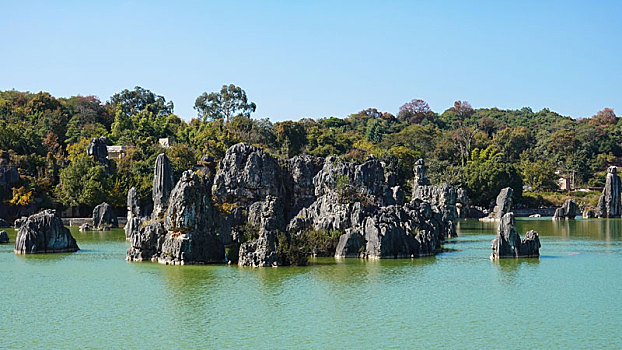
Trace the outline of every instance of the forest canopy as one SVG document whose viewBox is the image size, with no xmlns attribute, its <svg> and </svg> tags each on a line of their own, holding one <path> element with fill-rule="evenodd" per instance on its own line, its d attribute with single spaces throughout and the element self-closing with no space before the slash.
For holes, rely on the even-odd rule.
<svg viewBox="0 0 622 350">
<path fill-rule="evenodd" d="M 475 109 L 466 101 L 456 101 L 453 106 L 440 113 L 432 111 L 426 102 L 416 98 L 396 107 L 395 114 L 370 107 L 341 118 L 333 117 L 273 122 L 266 118 L 253 118 L 256 106 L 241 87 L 226 84 L 220 91 L 202 93 L 196 100 L 197 117 L 186 121 L 175 115 L 173 102 L 142 87 L 123 90 L 104 102 L 94 96 L 55 97 L 46 92 L 31 93 L 12 90 L 0 92 L 0 148 L 19 173 L 19 181 L 0 187 L 1 205 L 26 207 L 35 205 L 39 207 L 91 207 L 105 201 L 119 208 L 124 207 L 127 190 L 136 185 L 141 202 L 149 202 L 154 159 L 161 152 L 167 153 L 176 174 L 195 165 L 205 155 L 220 160 L 228 148 L 240 141 L 263 147 L 273 155 L 283 158 L 304 154 L 324 157 L 334 155 L 359 164 L 372 154 L 383 161 L 397 176 L 399 184 L 409 189 L 414 161 L 423 157 L 430 168 L 429 175 L 433 183 L 447 183 L 466 187 L 474 204 L 488 206 L 502 187 L 513 186 L 519 199 L 521 191 L 556 191 L 559 176 L 573 174 L 576 186 L 602 186 L 603 172 L 611 161 L 622 156 L 622 124 L 611 108 L 605 108 L 590 118 L 576 119 L 545 109 L 536 112 L 527 107 L 517 110 L 490 108 Z M 110 160 L 108 165 L 99 164 L 85 153 L 90 138 L 106 136 L 112 145 L 128 146 L 124 157 Z M 157 142 L 162 137 L 176 141 L 165 149 Z"/>
</svg>

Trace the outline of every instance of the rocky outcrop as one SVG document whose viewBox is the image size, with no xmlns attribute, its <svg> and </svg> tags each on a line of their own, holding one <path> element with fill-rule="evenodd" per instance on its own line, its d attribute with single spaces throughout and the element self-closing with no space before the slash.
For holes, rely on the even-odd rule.
<svg viewBox="0 0 622 350">
<path fill-rule="evenodd" d="M 130 261 L 147 261 L 156 260 L 163 240 L 167 233 L 162 222 L 152 221 L 141 226 L 134 234 L 130 236 L 130 246 L 127 252 L 126 260 Z"/>
<path fill-rule="evenodd" d="M 127 260 L 134 261 L 152 260 L 165 264 L 183 265 L 188 264 L 224 263 L 224 246 L 213 230 L 211 198 L 209 183 L 188 169 L 182 176 L 171 192 L 167 201 L 168 207 L 163 220 L 154 220 L 141 226 L 130 238 L 131 245 L 127 254 Z"/>
<path fill-rule="evenodd" d="M 512 212 L 506 214 L 501 218 L 496 237 L 491 241 L 492 251 L 491 259 L 508 258 L 533 257 L 539 257 L 539 248 L 541 247 L 538 233 L 532 230 L 527 232 L 523 241 L 520 237 L 515 228 L 514 216 Z"/>
<path fill-rule="evenodd" d="M 311 229 L 343 232 L 336 255 L 345 257 L 386 258 L 427 256 L 438 252 L 443 239 L 452 235 L 453 224 L 439 204 L 431 205 L 428 200 L 417 199 L 405 204 L 403 191 L 396 185 L 395 176 L 386 170 L 382 162 L 372 157 L 362 164 L 351 164 L 335 157 L 322 158 L 307 156 L 298 156 L 281 162 L 260 148 L 238 143 L 229 148 L 214 175 L 185 172 L 165 200 L 160 201 L 166 209 L 164 215 L 154 215 L 150 222 L 143 222 L 131 237 L 127 258 L 132 261 L 153 260 L 168 264 L 215 263 L 224 261 L 224 245 L 239 246 L 239 264 L 243 266 L 274 266 L 285 260 L 279 257 L 281 234 L 289 243 Z M 442 204 L 461 195 L 454 189 L 437 201 Z M 161 181 L 154 180 L 154 194 L 164 192 L 155 189 Z M 156 168 L 162 168 L 163 159 L 159 158 Z M 128 195 L 128 218 L 131 213 Z"/>
<path fill-rule="evenodd" d="M 456 188 L 447 184 L 437 185 L 430 185 L 430 181 L 426 178 L 427 168 L 422 158 L 416 161 L 414 168 L 414 178 L 412 194 L 412 198 L 429 202 L 437 210 L 442 213 L 444 220 L 451 222 L 452 227 L 458 218 L 463 216 L 467 213 L 464 209 L 468 208 L 468 197 L 465 189 L 460 188 Z M 452 229 L 448 237 L 456 237 L 455 228 Z"/>
<path fill-rule="evenodd" d="M 61 218 L 57 217 L 55 210 L 46 210 L 37 214 L 31 216 L 23 223 L 17 233 L 14 251 L 17 254 L 48 253 L 71 252 L 79 250 L 75 240 L 68 229 L 63 224 Z"/>
<path fill-rule="evenodd" d="M 164 238 L 157 261 L 160 263 L 177 265 L 194 264 L 225 263 L 225 252 L 223 244 L 218 237 L 209 232 L 203 231 L 193 231 L 188 233 L 168 232 Z"/>
<path fill-rule="evenodd" d="M 79 230 L 79 232 L 84 232 L 93 231 L 93 227 L 87 223 L 83 223 L 85 224 L 80 225 Z"/>
<path fill-rule="evenodd" d="M 155 164 L 152 194 L 153 204 L 153 209 L 152 218 L 155 219 L 162 218 L 168 206 L 168 200 L 174 185 L 173 174 L 168 157 L 163 153 L 157 156 Z"/>
<path fill-rule="evenodd" d="M 578 208 L 575 199 L 566 199 L 562 207 L 556 209 L 554 216 L 552 218 L 553 220 L 566 219 L 575 219 L 578 212 Z"/>
<path fill-rule="evenodd" d="M 7 232 L 5 231 L 0 231 L 0 244 L 4 244 L 9 243 L 9 237 Z"/>
<path fill-rule="evenodd" d="M 582 218 L 586 219 L 595 218 L 596 218 L 596 214 L 594 210 L 587 208 L 585 208 L 582 213 Z"/>
<path fill-rule="evenodd" d="M 20 228 L 22 224 L 26 222 L 28 218 L 29 217 L 22 217 L 17 219 L 15 219 L 13 227 L 16 228 Z"/>
<path fill-rule="evenodd" d="M 501 190 L 496 199 L 495 205 L 493 211 L 486 217 L 479 219 L 485 221 L 500 221 L 505 214 L 511 212 L 512 206 L 512 202 L 513 188 L 507 187 Z"/>
<path fill-rule="evenodd" d="M 98 138 L 92 138 L 87 147 L 87 155 L 92 156 L 94 160 L 95 160 L 103 164 L 108 164 L 108 158 L 107 160 L 108 155 L 107 146 L 111 143 L 107 137 L 100 137 Z"/>
<path fill-rule="evenodd" d="M 125 227 L 124 227 L 126 239 L 129 240 L 133 235 L 137 233 L 140 227 L 141 220 L 140 215 L 140 208 L 138 200 L 137 192 L 135 187 L 131 187 L 128 191 L 127 198 L 127 221 Z"/>
<path fill-rule="evenodd" d="M 111 228 L 118 227 L 117 217 L 113 209 L 109 204 L 104 202 L 100 204 L 95 207 L 92 214 L 93 222 L 93 228 L 97 230 L 107 230 Z"/>
<path fill-rule="evenodd" d="M 600 218 L 617 218 L 621 217 L 622 213 L 620 178 L 617 173 L 617 168 L 614 166 L 610 166 L 607 171 L 606 183 L 598 203 L 596 210 L 596 215 Z"/>
<path fill-rule="evenodd" d="M 263 231 L 260 235 L 258 239 L 247 242 L 241 244 L 239 254 L 239 260 L 238 264 L 241 266 L 262 267 L 278 266 L 278 256 L 276 244 L 277 239 L 274 232 Z"/>
<path fill-rule="evenodd" d="M 348 229 L 346 233 L 340 237 L 335 256 L 340 257 L 387 258 L 412 258 L 432 255 L 440 251 L 442 239 L 445 233 L 439 235 L 439 231 L 448 231 L 448 226 L 443 224 L 442 214 L 434 212 L 428 202 L 414 201 L 403 206 L 394 205 L 380 208 L 371 215 L 364 218 L 362 224 Z"/>
</svg>

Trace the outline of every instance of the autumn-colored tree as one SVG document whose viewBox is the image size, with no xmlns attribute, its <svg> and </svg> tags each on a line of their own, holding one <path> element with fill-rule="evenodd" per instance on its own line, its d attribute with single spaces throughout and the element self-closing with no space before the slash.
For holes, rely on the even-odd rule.
<svg viewBox="0 0 622 350">
<path fill-rule="evenodd" d="M 398 115 L 398 119 L 412 123 L 420 124 L 425 119 L 431 120 L 434 115 L 429 106 L 428 103 L 423 100 L 419 99 L 413 99 L 412 101 L 408 102 L 401 106 Z"/>
<path fill-rule="evenodd" d="M 609 108 L 603 108 L 605 109 L 599 111 L 596 115 L 592 117 L 591 122 L 597 125 L 607 126 L 611 125 L 616 124 L 618 119 L 613 109 Z"/>
</svg>

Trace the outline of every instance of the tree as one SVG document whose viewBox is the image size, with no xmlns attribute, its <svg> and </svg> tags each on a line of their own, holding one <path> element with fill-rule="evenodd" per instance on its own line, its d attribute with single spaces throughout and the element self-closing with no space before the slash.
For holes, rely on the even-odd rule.
<svg viewBox="0 0 622 350">
<path fill-rule="evenodd" d="M 454 102 L 454 106 L 452 108 L 459 118 L 463 120 L 468 118 L 472 116 L 475 112 L 470 103 L 466 101 L 461 101 L 459 100 Z"/>
<path fill-rule="evenodd" d="M 502 188 L 511 187 L 514 191 L 515 198 L 521 198 L 523 184 L 522 179 L 516 168 L 510 163 L 505 160 L 503 154 L 499 151 L 495 145 L 491 145 L 484 150 L 474 149 L 470 160 L 465 169 L 466 186 L 468 191 L 469 196 L 474 204 L 479 205 L 487 206 L 492 203 Z"/>
<path fill-rule="evenodd" d="M 285 154 L 289 157 L 299 154 L 305 144 L 306 138 L 306 133 L 301 124 L 290 121 L 286 121 L 275 124 L 276 142 L 281 145 L 282 151 Z"/>
<path fill-rule="evenodd" d="M 114 94 L 110 99 L 110 103 L 127 116 L 131 116 L 143 111 L 147 111 L 152 113 L 157 116 L 163 116 L 173 113 L 174 106 L 172 101 L 166 102 L 166 100 L 163 96 L 157 95 L 149 90 L 136 86 L 133 91 L 126 89 L 119 93 Z"/>
<path fill-rule="evenodd" d="M 253 101 L 249 103 L 245 91 L 239 87 L 232 84 L 228 85 L 224 85 L 219 92 L 204 93 L 196 99 L 194 108 L 197 110 L 199 117 L 205 121 L 223 119 L 226 123 L 234 116 L 242 115 L 248 117 L 256 110 L 256 105 Z"/>
<path fill-rule="evenodd" d="M 598 125 L 602 125 L 607 126 L 611 125 L 616 124 L 618 119 L 613 109 L 609 108 L 604 108 L 603 110 L 599 111 L 596 115 L 592 117 L 592 122 Z"/>
<path fill-rule="evenodd" d="M 414 99 L 410 102 L 408 102 L 401 106 L 398 116 L 398 119 L 412 123 L 420 124 L 425 119 L 432 120 L 433 114 L 427 102 L 423 100 L 419 99 Z"/>
</svg>

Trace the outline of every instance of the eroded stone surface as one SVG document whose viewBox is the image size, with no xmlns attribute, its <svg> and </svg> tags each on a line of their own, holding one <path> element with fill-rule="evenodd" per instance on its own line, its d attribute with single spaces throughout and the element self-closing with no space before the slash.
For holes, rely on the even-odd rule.
<svg viewBox="0 0 622 350">
<path fill-rule="evenodd" d="M 508 258 L 535 257 L 539 257 L 539 248 L 541 247 L 538 233 L 532 230 L 527 232 L 524 239 L 522 241 L 519 235 L 515 228 L 514 216 L 512 212 L 506 214 L 501 218 L 496 237 L 491 241 L 492 251 L 491 259 Z"/>
<path fill-rule="evenodd" d="M 604 218 L 619 218 L 622 214 L 622 208 L 620 192 L 620 178 L 617 173 L 617 168 L 614 166 L 609 167 L 607 172 L 606 183 L 598 203 L 596 210 L 597 217 Z"/>
<path fill-rule="evenodd" d="M 16 254 L 48 253 L 71 252 L 79 250 L 75 240 L 68 229 L 64 226 L 61 218 L 57 217 L 55 210 L 46 210 L 29 217 L 23 222 L 18 230 L 14 250 Z"/>
</svg>

